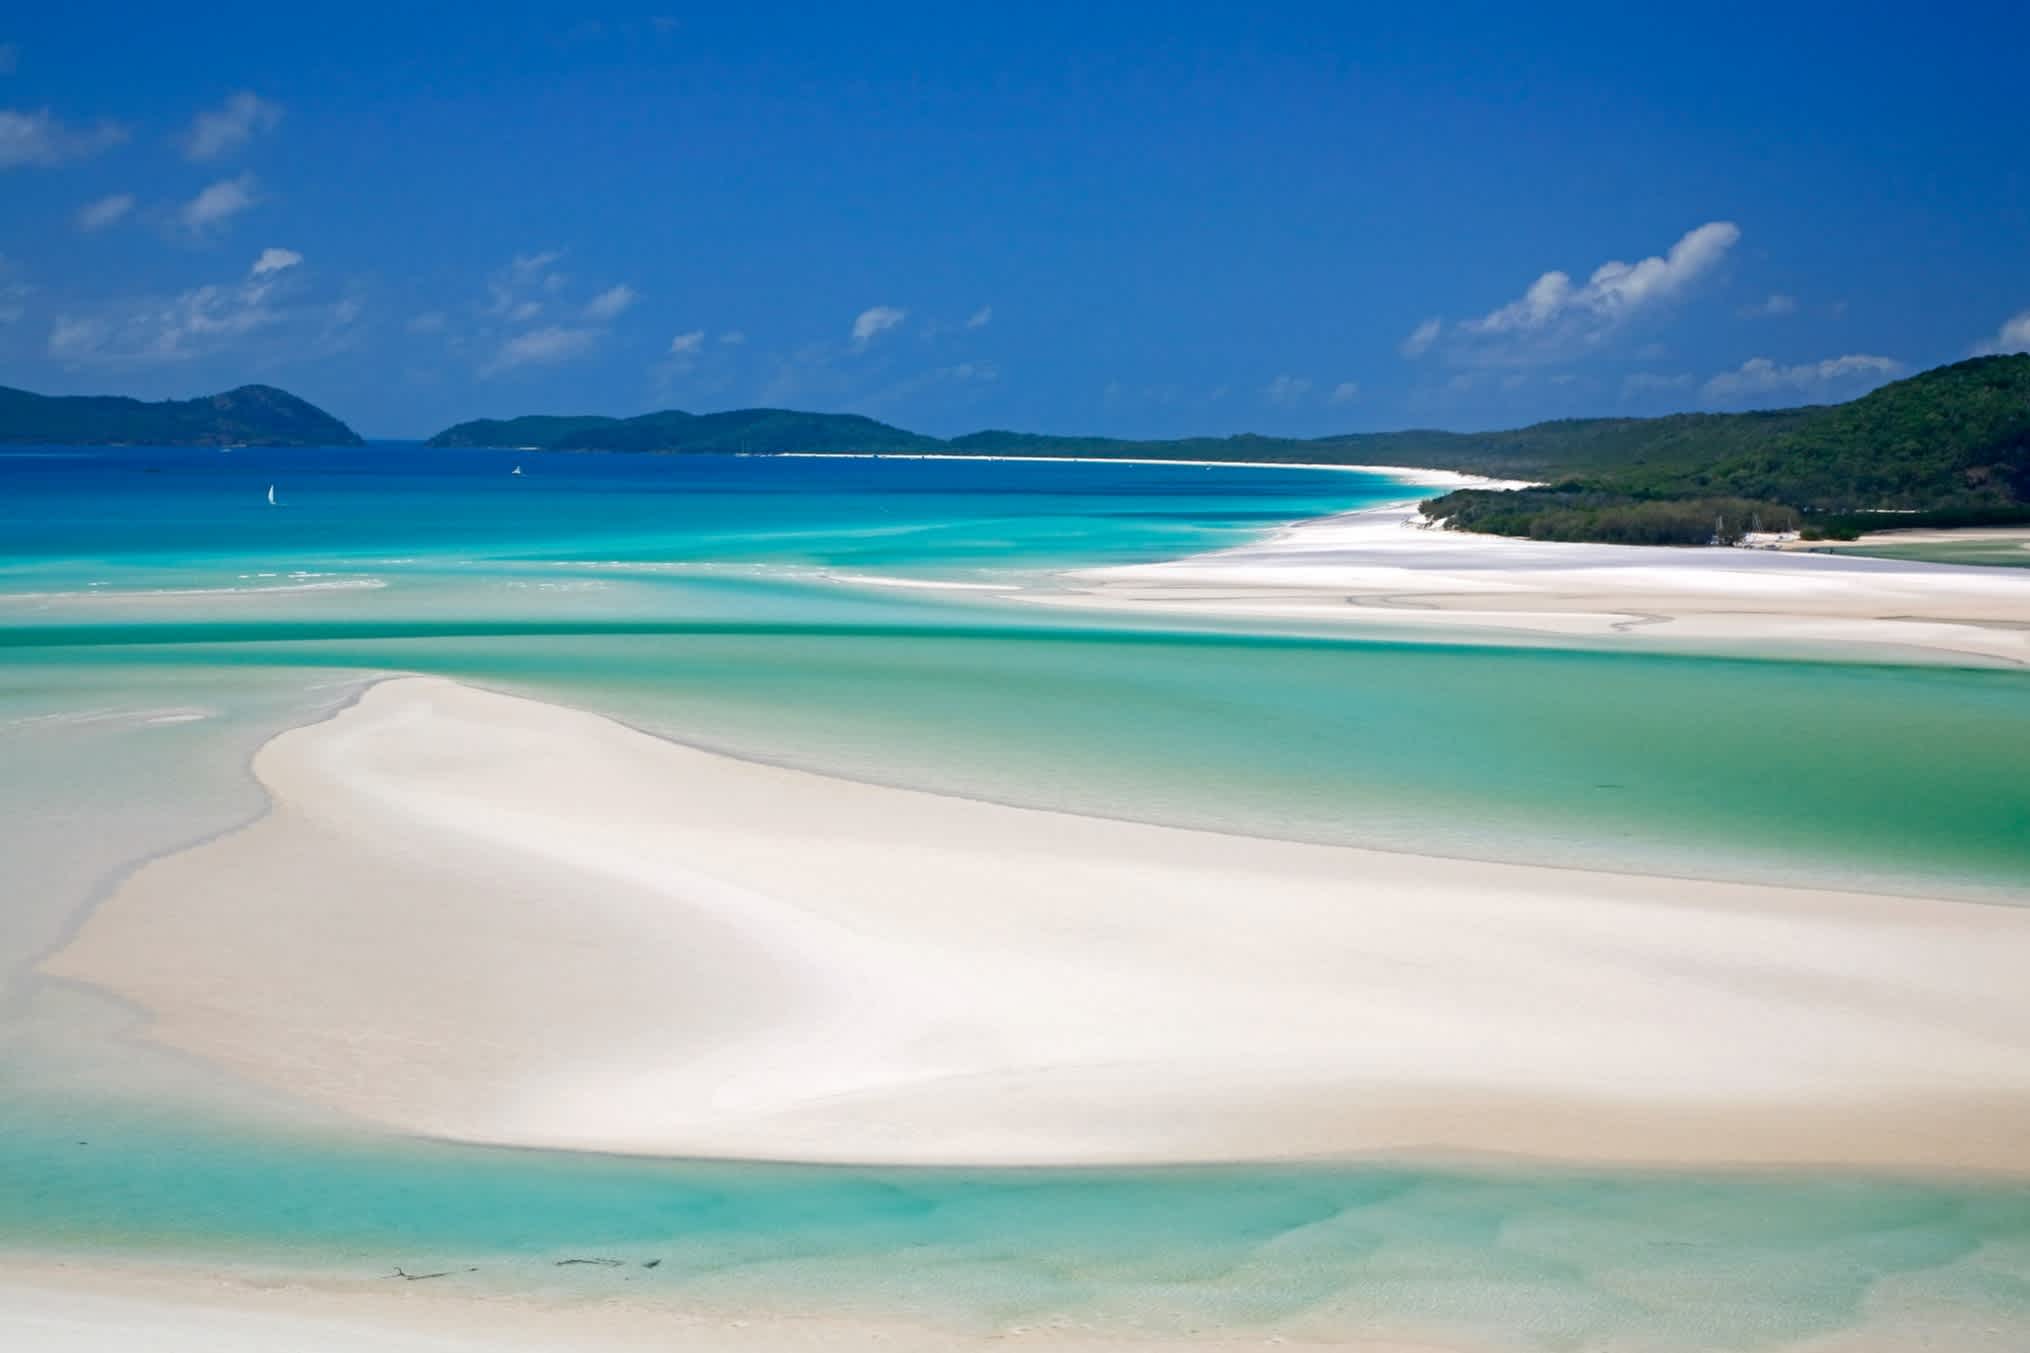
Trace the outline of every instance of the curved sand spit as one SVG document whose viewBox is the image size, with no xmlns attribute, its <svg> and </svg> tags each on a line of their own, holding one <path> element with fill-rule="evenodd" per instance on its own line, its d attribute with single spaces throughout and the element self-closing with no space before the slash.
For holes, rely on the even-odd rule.
<svg viewBox="0 0 2030 1353">
<path fill-rule="evenodd" d="M 276 737 L 254 761 L 274 809 L 247 829 L 143 867 L 44 968 L 128 996 L 151 1012 L 148 1035 L 256 1080 L 395 1129 L 486 1142 L 706 1156 L 907 1162 L 1113 1162 L 1464 1150 L 1618 1162 L 1803 1162 L 2024 1169 L 2030 1158 L 2030 909 L 1450 861 L 1093 820 L 853 783 L 700 753 L 585 713 L 427 678 L 380 683 L 338 718 Z"/>
<path fill-rule="evenodd" d="M 1024 599 L 1047 604 L 1304 621 L 1350 621 L 1404 628 L 1425 636 L 1498 632 L 1544 636 L 1619 637 L 1728 649 L 1771 643 L 1903 654 L 1928 660 L 2030 664 L 2030 569 L 1986 568 L 1778 550 L 1648 547 L 1535 541 L 1420 527 L 1422 517 L 1411 500 L 1298 523 L 1258 542 L 1170 561 L 1062 574 L 1062 591 L 1028 593 Z"/>
</svg>

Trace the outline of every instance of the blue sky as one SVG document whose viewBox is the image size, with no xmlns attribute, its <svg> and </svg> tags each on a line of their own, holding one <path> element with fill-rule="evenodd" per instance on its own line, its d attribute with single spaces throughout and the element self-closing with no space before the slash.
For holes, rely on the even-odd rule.
<svg viewBox="0 0 2030 1353">
<path fill-rule="evenodd" d="M 2030 349 L 2030 113 L 2024 98 L 2030 10 L 1974 3 L 1933 18 L 1911 5 L 1500 6 L 678 6 L 587 8 L 445 4 L 400 6 L 14 6 L 0 20 L 0 385 L 177 397 L 259 379 L 299 391 L 373 435 L 423 434 L 473 415 L 770 405 L 857 411 L 937 434 L 987 427 L 1140 435 L 1503 426 L 1550 417 L 1767 406 L 1850 397 L 1897 375 L 1988 349 Z"/>
</svg>

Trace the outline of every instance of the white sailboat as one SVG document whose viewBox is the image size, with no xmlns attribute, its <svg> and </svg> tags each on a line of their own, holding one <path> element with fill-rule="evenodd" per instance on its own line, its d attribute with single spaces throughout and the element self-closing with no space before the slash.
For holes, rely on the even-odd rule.
<svg viewBox="0 0 2030 1353">
<path fill-rule="evenodd" d="M 511 475 L 516 476 L 521 476 L 523 473 L 522 469 L 519 465 L 515 465 L 511 471 Z"/>
<path fill-rule="evenodd" d="M 275 487 L 272 483 L 268 486 L 266 498 L 268 505 L 273 506 L 278 506 Z"/>
</svg>

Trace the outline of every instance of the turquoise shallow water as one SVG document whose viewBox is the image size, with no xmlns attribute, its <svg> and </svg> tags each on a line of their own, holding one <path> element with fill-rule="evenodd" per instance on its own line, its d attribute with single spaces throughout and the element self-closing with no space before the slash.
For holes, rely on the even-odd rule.
<svg viewBox="0 0 2030 1353">
<path fill-rule="evenodd" d="M 2030 873 L 2030 679 L 2008 671 L 1399 642 L 1064 614 L 1019 600 L 1054 568 L 1158 558 L 1229 544 L 1275 523 L 1402 495 L 1385 479 L 1293 470 L 540 456 L 513 479 L 499 455 L 382 448 L 338 453 L 116 451 L 0 454 L 0 840 L 9 864 L 0 904 L 0 1075 L 0 1244 L 358 1271 L 476 1265 L 467 1281 L 595 1295 L 618 1281 L 693 1304 L 853 1310 L 991 1328 L 1060 1318 L 1132 1333 L 1287 1322 L 1308 1333 L 1397 1330 L 1519 1348 L 1767 1348 L 1862 1325 L 1957 1331 L 1954 1349 L 2021 1348 L 2030 1325 L 2030 1194 L 2014 1185 L 1776 1175 L 1704 1176 L 1368 1168 L 968 1173 L 656 1164 L 389 1142 L 161 1095 L 117 1045 L 121 1019 L 25 973 L 119 870 L 258 812 L 244 759 L 274 729 L 325 712 L 371 673 L 427 670 L 605 711 L 655 731 L 743 755 L 1026 804 L 1311 840 L 1734 877 L 1807 879 L 2021 902 Z M 582 1251 L 664 1261 L 654 1269 L 554 1265 Z M 867 577 L 1007 589 L 981 592 L 869 585 Z M 103 1055 L 117 1075 L 54 1074 Z"/>
<path fill-rule="evenodd" d="M 1232 543 L 1277 522 L 1404 494 L 1372 475 L 1224 467 L 573 455 L 532 457 L 516 479 L 504 454 L 407 448 L 329 453 L 112 451 L 0 457 L 0 650 L 20 701 L 61 706 L 68 683 L 132 674 L 138 694 L 171 671 L 306 667 L 439 672 L 597 708 L 674 737 L 820 770 L 1050 807 L 1323 841 L 1737 878 L 1792 878 L 1982 896 L 2016 895 L 2030 872 L 2030 682 L 2019 672 L 1400 642 L 1346 634 L 1320 639 L 1071 613 L 1020 601 L 1056 567 L 1149 559 Z M 967 584 L 968 590 L 866 585 L 868 577 Z"/>
<path fill-rule="evenodd" d="M 889 782 L 1046 807 L 1307 840 L 1548 863 L 1577 863 L 1724 878 L 1814 880 L 1870 889 L 2018 899 L 2030 874 L 2030 682 L 2017 672 L 1117 629 L 932 611 L 898 619 L 888 607 L 847 619 L 734 619 L 739 601 L 717 597 L 724 614 L 694 619 L 156 621 L 0 628 L 0 647 L 18 692 L 56 703 L 83 674 L 189 672 L 232 667 L 431 671 L 609 712 L 645 728 L 749 756 Z"/>
<path fill-rule="evenodd" d="M 852 1313 L 977 1331 L 1063 1322 L 1132 1336 L 1265 1328 L 1326 1338 L 1352 1330 L 1454 1340 L 1486 1348 L 1703 1350 L 1778 1348 L 1833 1331 L 1915 1324 L 1932 1346 L 1968 1350 L 2018 1348 L 2030 1295 L 2030 1190 L 2023 1186 L 1818 1177 L 1445 1171 L 1404 1167 L 1063 1171 L 856 1170 L 650 1162 L 273 1134 L 255 1140 L 106 1105 L 76 1104 L 66 1114 L 0 1112 L 0 1236 L 72 1253 L 207 1256 L 270 1271 L 451 1272 L 451 1287 L 547 1292 L 560 1299 L 673 1300 L 695 1310 Z M 616 1267 L 557 1261 L 617 1258 Z"/>
<path fill-rule="evenodd" d="M 363 449 L 202 451 L 131 448 L 0 451 L 0 585 L 188 581 L 224 584 L 247 572 L 397 564 L 402 570 L 533 561 L 806 565 L 871 571 L 928 570 L 947 576 L 971 569 L 1123 562 L 1169 557 L 1230 543 L 1275 523 L 1403 495 L 1393 482 L 1378 476 L 1271 468 L 830 458 L 677 457 L 583 454 L 526 457 L 398 444 Z"/>
</svg>

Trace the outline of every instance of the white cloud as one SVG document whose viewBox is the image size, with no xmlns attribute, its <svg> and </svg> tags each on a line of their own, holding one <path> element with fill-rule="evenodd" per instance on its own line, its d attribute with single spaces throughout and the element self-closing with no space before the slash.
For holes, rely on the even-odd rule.
<svg viewBox="0 0 2030 1353">
<path fill-rule="evenodd" d="M 416 334 L 432 334 L 441 332 L 447 327 L 448 317 L 445 312 L 433 310 L 419 313 L 412 317 L 405 326 L 409 332 Z"/>
<path fill-rule="evenodd" d="M 2007 320 L 1994 336 L 1979 343 L 1973 349 L 1974 355 L 1997 355 L 2030 352 L 2030 309 L 2026 309 Z"/>
<path fill-rule="evenodd" d="M 1582 285 L 1562 270 L 1545 272 L 1517 299 L 1482 316 L 1452 326 L 1455 355 L 1463 360 L 1491 364 L 1521 364 L 1555 360 L 1599 346 L 1638 316 L 1654 312 L 1681 296 L 1693 283 L 1715 269 L 1742 235 L 1737 225 L 1717 220 L 1688 231 L 1663 256 L 1650 256 L 1632 264 L 1614 260 L 1598 265 Z M 1435 342 L 1440 335 L 1422 327 L 1412 337 Z"/>
<path fill-rule="evenodd" d="M 1361 388 L 1358 382 L 1348 380 L 1338 383 L 1328 396 L 1328 402 L 1333 405 L 1342 405 L 1352 402 L 1358 398 Z"/>
<path fill-rule="evenodd" d="M 729 330 L 720 334 L 718 342 L 724 345 L 735 346 L 746 344 L 747 336 L 743 331 L 735 330 Z"/>
<path fill-rule="evenodd" d="M 517 256 L 487 279 L 486 285 L 489 297 L 484 313 L 518 323 L 531 319 L 542 311 L 542 302 L 526 297 L 529 291 L 557 292 L 569 281 L 563 274 L 554 271 L 552 267 L 563 255 L 558 249 Z"/>
<path fill-rule="evenodd" d="M 15 279 L 16 265 L 4 255 L 0 255 L 0 324 L 10 325 L 19 321 L 26 314 L 25 300 L 35 290 L 31 285 Z"/>
<path fill-rule="evenodd" d="M 563 250 L 549 250 L 528 254 L 518 254 L 511 261 L 506 270 L 513 279 L 522 284 L 542 279 L 553 264 L 562 258 Z"/>
<path fill-rule="evenodd" d="M 610 323 L 637 304 L 640 295 L 630 284 L 617 283 L 581 302 L 569 297 L 572 278 L 555 268 L 565 251 L 554 249 L 516 255 L 486 279 L 487 302 L 478 309 L 483 318 L 473 338 L 474 349 L 489 353 L 476 368 L 483 378 L 525 367 L 557 364 L 585 356 L 610 334 Z M 523 329 L 545 315 L 557 317 L 543 326 Z"/>
<path fill-rule="evenodd" d="M 353 347 L 353 341 L 359 332 L 359 317 L 367 312 L 367 303 L 358 296 L 344 296 L 325 307 L 325 326 L 319 338 L 319 346 L 328 353 L 336 353 Z"/>
<path fill-rule="evenodd" d="M 901 309 L 884 305 L 877 305 L 861 312 L 857 317 L 852 327 L 851 336 L 855 345 L 863 347 L 880 334 L 897 326 L 905 320 L 907 312 Z"/>
<path fill-rule="evenodd" d="M 304 257 L 298 252 L 284 248 L 270 247 L 263 250 L 251 267 L 250 275 L 259 277 L 286 270 L 302 263 Z"/>
<path fill-rule="evenodd" d="M 1313 385 L 1309 379 L 1280 373 L 1264 389 L 1264 396 L 1270 403 L 1286 407 L 1296 404 L 1309 394 Z"/>
<path fill-rule="evenodd" d="M 1798 310 L 1798 303 L 1795 297 L 1784 293 L 1773 293 L 1761 301 L 1741 308 L 1738 314 L 1749 318 L 1790 316 Z"/>
<path fill-rule="evenodd" d="M 281 322 L 285 314 L 271 303 L 271 285 L 265 282 L 250 281 L 236 285 L 205 285 L 166 300 L 143 300 L 100 314 L 62 314 L 55 319 L 47 345 L 50 357 L 72 365 L 149 365 L 186 361 L 228 347 L 236 340 Z"/>
<path fill-rule="evenodd" d="M 977 361 L 959 363 L 935 368 L 907 378 L 855 401 L 851 407 L 858 412 L 874 414 L 933 389 L 944 387 L 964 387 L 990 384 L 999 380 L 1001 371 L 994 362 Z"/>
<path fill-rule="evenodd" d="M 651 369 L 659 381 L 667 383 L 675 377 L 687 375 L 695 369 L 705 345 L 706 335 L 704 330 L 691 330 L 672 337 L 663 361 Z"/>
<path fill-rule="evenodd" d="M 596 295 L 584 306 L 584 314 L 587 319 L 597 322 L 610 322 L 633 305 L 639 297 L 636 291 L 626 284 L 618 284 Z"/>
<path fill-rule="evenodd" d="M 213 160 L 241 148 L 257 134 L 271 131 L 279 124 L 282 114 L 281 106 L 247 91 L 232 94 L 219 108 L 199 112 L 181 141 L 185 157 L 200 162 Z"/>
<path fill-rule="evenodd" d="M 993 317 L 993 309 L 991 305 L 983 305 L 968 318 L 965 325 L 966 329 L 977 329 L 982 328 L 989 324 Z"/>
<path fill-rule="evenodd" d="M 78 229 L 88 232 L 98 231 L 114 224 L 129 214 L 137 201 L 132 194 L 120 193 L 106 196 L 88 203 L 79 209 L 74 219 Z"/>
<path fill-rule="evenodd" d="M 1735 370 L 1714 375 L 1702 388 L 1707 398 L 1730 399 L 1789 390 L 1814 395 L 1835 386 L 1871 385 L 1899 373 L 1903 368 L 1899 362 L 1883 356 L 1852 354 L 1815 362 L 1783 366 L 1763 357 L 1751 358 Z"/>
<path fill-rule="evenodd" d="M 136 295 L 104 302 L 69 305 L 53 316 L 46 343 L 48 356 L 67 367 L 116 369 L 186 364 L 202 360 L 229 360 L 237 371 L 312 359 L 354 344 L 365 331 L 367 308 L 357 295 L 314 294 L 315 281 L 298 268 L 281 268 L 188 289 L 172 295 Z"/>
<path fill-rule="evenodd" d="M 221 225 L 257 203 L 256 184 L 252 173 L 244 173 L 235 178 L 218 181 L 208 186 L 175 211 L 175 221 L 196 234 Z"/>
<path fill-rule="evenodd" d="M 104 119 L 91 128 L 72 128 L 59 121 L 47 107 L 31 111 L 0 109 L 0 169 L 28 166 L 50 167 L 95 155 L 127 139 L 125 128 Z"/>
<path fill-rule="evenodd" d="M 1583 287 L 1574 288 L 1568 275 L 1559 271 L 1546 272 L 1517 300 L 1463 326 L 1471 333 L 1494 334 L 1542 330 L 1572 313 L 1614 323 L 1644 306 L 1672 297 L 1718 262 L 1740 237 L 1739 228 L 1730 222 L 1712 222 L 1689 231 L 1662 257 L 1652 256 L 1632 265 L 1615 260 L 1599 265 Z"/>
<path fill-rule="evenodd" d="M 1625 398 L 1689 388 L 1695 379 L 1688 373 L 1667 374 L 1650 372 L 1637 372 L 1627 376 L 1622 383 L 1622 394 Z"/>
<path fill-rule="evenodd" d="M 586 355 L 604 334 L 600 329 L 548 326 L 520 334 L 503 343 L 492 358 L 481 369 L 481 375 L 491 375 L 525 366 L 556 364 Z"/>
<path fill-rule="evenodd" d="M 1400 352 L 1407 358 L 1416 358 L 1430 349 L 1442 332 L 1442 321 L 1434 316 L 1425 320 L 1416 326 L 1399 345 Z"/>
<path fill-rule="evenodd" d="M 95 350 L 102 341 L 103 327 L 99 321 L 62 315 L 54 321 L 47 345 L 49 356 L 62 359 Z"/>
</svg>

